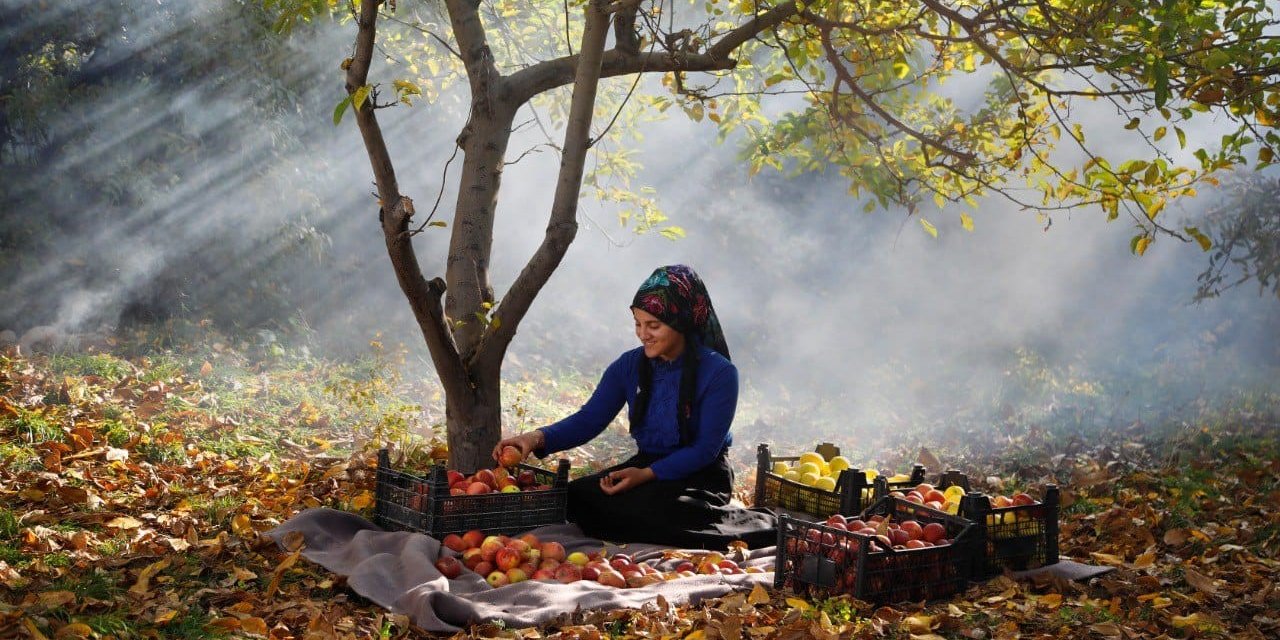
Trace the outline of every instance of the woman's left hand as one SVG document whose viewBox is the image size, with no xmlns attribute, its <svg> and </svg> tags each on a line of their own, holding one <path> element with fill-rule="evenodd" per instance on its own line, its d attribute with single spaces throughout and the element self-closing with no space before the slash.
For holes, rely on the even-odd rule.
<svg viewBox="0 0 1280 640">
<path fill-rule="evenodd" d="M 601 477 L 600 484 L 601 490 L 608 495 L 613 495 L 624 492 L 655 479 L 655 473 L 648 468 L 640 468 L 628 467 L 611 472 Z"/>
</svg>

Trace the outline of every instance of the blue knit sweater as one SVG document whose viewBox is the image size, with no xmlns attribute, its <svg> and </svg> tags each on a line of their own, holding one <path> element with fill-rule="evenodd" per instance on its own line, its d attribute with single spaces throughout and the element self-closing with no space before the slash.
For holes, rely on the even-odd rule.
<svg viewBox="0 0 1280 640">
<path fill-rule="evenodd" d="M 689 425 L 692 440 L 685 446 L 681 447 L 677 410 L 683 362 L 688 353 L 670 362 L 654 358 L 652 394 L 644 423 L 633 435 L 640 453 L 664 456 L 649 466 L 659 480 L 681 479 L 709 465 L 732 440 L 729 430 L 735 412 L 738 392 L 737 369 L 730 361 L 709 348 L 699 347 L 700 360 L 697 373 L 696 390 Z M 639 364 L 644 355 L 641 347 L 623 354 L 607 368 L 593 394 L 580 410 L 565 419 L 542 429 L 545 435 L 545 447 L 538 455 L 543 456 L 584 444 L 601 433 L 624 406 L 635 402 L 639 383 Z"/>
</svg>

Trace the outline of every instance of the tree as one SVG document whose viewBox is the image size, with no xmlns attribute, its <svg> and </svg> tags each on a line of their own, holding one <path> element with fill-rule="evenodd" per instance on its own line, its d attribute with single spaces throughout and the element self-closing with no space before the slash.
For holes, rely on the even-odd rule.
<svg viewBox="0 0 1280 640">
<path fill-rule="evenodd" d="M 1138 230 L 1130 247 L 1140 255 L 1157 236 L 1211 242 L 1198 228 L 1168 228 L 1159 215 L 1170 200 L 1195 194 L 1195 185 L 1226 168 L 1271 162 L 1279 139 L 1273 127 L 1280 118 L 1278 43 L 1271 9 L 1261 0 L 1187 2 L 1127 0 L 826 0 L 778 2 L 719 0 L 681 4 L 659 0 L 572 0 L 568 3 L 452 0 L 411 10 L 378 0 L 361 0 L 351 13 L 357 31 L 353 55 L 344 62 L 347 95 L 335 117 L 352 107 L 373 170 L 387 252 L 446 392 L 448 445 L 454 467 L 478 468 L 500 435 L 499 374 L 504 355 L 524 316 L 574 239 L 585 158 L 601 138 L 593 127 L 603 81 L 628 76 L 628 95 L 640 87 L 639 75 L 661 74 L 665 94 L 642 88 L 638 107 L 680 109 L 746 141 L 749 171 L 770 167 L 787 172 L 838 170 L 867 208 L 902 206 L 933 236 L 938 230 L 923 214 L 945 211 L 971 230 L 980 197 L 1002 197 L 1045 216 L 1076 207 L 1098 207 L 1112 220 L 1124 212 Z M 422 91 L 422 77 L 370 83 L 370 68 L 387 32 L 399 41 L 409 33 L 439 46 L 464 74 L 470 95 L 468 120 L 458 139 L 463 162 L 443 278 L 423 275 L 411 241 L 432 219 L 414 225 L 415 205 L 401 188 L 377 113 Z M 495 207 L 516 113 L 539 99 L 565 114 L 558 181 L 542 243 L 499 301 L 489 275 Z M 1119 134 L 1143 148 L 1137 157 L 1122 158 L 1124 137 L 1108 131 L 1101 149 L 1074 118 L 1081 102 L 1106 101 Z M 1204 115 L 1224 116 L 1234 125 L 1216 148 L 1187 150 L 1186 123 Z M 281 3 L 281 24 L 286 25 L 324 10 L 323 0 Z M 796 96 L 803 104 L 780 116 L 767 116 L 761 101 L 777 93 Z M 983 90 L 948 91 L 944 83 L 961 76 Z M 426 19 L 439 9 L 448 25 L 437 29 Z M 383 32 L 379 20 L 410 27 Z"/>
<path fill-rule="evenodd" d="M 1227 198 L 1225 202 L 1209 210 L 1207 214 L 1208 233 L 1214 240 L 1209 265 L 1199 276 L 1198 299 L 1215 298 L 1224 291 L 1253 280 L 1258 284 L 1260 295 L 1268 291 L 1280 300 L 1280 180 L 1262 175 L 1252 175 L 1231 181 L 1226 190 Z M 1235 277 L 1227 278 L 1233 272 Z"/>
</svg>

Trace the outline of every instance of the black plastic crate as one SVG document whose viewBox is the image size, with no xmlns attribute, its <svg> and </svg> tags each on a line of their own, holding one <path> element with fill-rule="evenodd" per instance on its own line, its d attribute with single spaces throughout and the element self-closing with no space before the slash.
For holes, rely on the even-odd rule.
<svg viewBox="0 0 1280 640">
<path fill-rule="evenodd" d="M 876 536 L 853 532 L 783 516 L 779 517 L 779 533 L 775 569 L 775 586 L 812 597 L 830 597 L 844 593 L 863 601 L 879 603 L 934 600 L 952 596 L 966 590 L 970 576 L 975 535 L 972 523 L 962 518 L 890 496 L 879 500 L 861 514 L 862 519 L 879 514 L 897 521 L 914 520 L 923 524 L 935 522 L 945 527 L 950 544 L 916 549 L 895 549 Z"/>
<path fill-rule="evenodd" d="M 518 465 L 517 470 L 528 470 L 534 473 L 536 483 L 550 485 L 551 489 L 505 493 L 497 492 L 475 495 L 450 495 L 447 472 L 443 465 L 434 465 L 425 477 L 405 471 L 393 469 L 386 448 L 379 451 L 376 477 L 374 522 L 385 529 L 419 532 L 440 539 L 447 534 L 478 530 L 488 534 L 514 534 L 541 526 L 565 522 L 566 516 L 569 461 L 561 459 L 555 472 L 526 464 Z"/>
<path fill-rule="evenodd" d="M 875 483 L 868 482 L 863 470 L 856 468 L 844 469 L 839 476 L 834 491 L 827 491 L 786 479 L 771 471 L 775 462 L 796 462 L 801 456 L 771 456 L 768 444 L 758 444 L 757 455 L 758 459 L 754 507 L 777 508 L 791 513 L 822 518 L 838 513 L 846 516 L 857 514 L 883 494 L 878 494 Z M 923 481 L 927 470 L 917 463 L 913 468 L 908 481 L 890 483 L 883 479 L 889 491 L 902 487 L 913 487 Z M 828 460 L 841 453 L 839 448 L 830 443 L 823 443 L 814 450 Z"/>
<path fill-rule="evenodd" d="M 960 514 L 973 522 L 980 541 L 975 553 L 975 577 L 988 577 L 1002 573 L 1006 570 L 1019 571 L 1055 564 L 1059 561 L 1059 528 L 1060 492 L 1057 485 L 1046 485 L 1042 500 L 1036 504 L 996 508 L 991 506 L 990 498 L 982 493 L 968 494 L 962 498 Z"/>
</svg>

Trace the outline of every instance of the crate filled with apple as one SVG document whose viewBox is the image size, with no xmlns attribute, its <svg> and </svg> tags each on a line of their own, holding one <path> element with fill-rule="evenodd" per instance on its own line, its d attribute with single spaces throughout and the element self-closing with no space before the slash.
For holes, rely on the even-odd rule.
<svg viewBox="0 0 1280 640">
<path fill-rule="evenodd" d="M 975 535 L 973 524 L 962 518 L 894 496 L 887 496 L 878 500 L 861 514 L 851 518 L 835 513 L 822 522 L 809 522 L 784 515 L 779 518 L 779 539 L 775 568 L 775 586 L 813 597 L 828 597 L 847 594 L 864 601 L 881 603 L 932 600 L 947 597 L 963 591 L 968 586 Z"/>
<path fill-rule="evenodd" d="M 975 573 L 981 577 L 997 575 L 1007 570 L 1020 571 L 1055 564 L 1059 561 L 1058 535 L 1059 531 L 1060 494 L 1057 485 L 1045 485 L 1041 500 L 1025 492 L 1016 493 L 1011 496 L 1001 495 L 992 496 L 977 492 L 966 495 L 961 500 L 960 515 L 974 522 L 981 542 L 976 548 Z"/>
<path fill-rule="evenodd" d="M 386 529 L 420 532 L 441 540 L 447 534 L 478 530 L 486 534 L 510 534 L 565 521 L 569 464 L 567 460 L 560 460 L 555 471 L 521 463 L 520 451 L 508 446 L 511 451 L 503 451 L 498 466 L 468 474 L 434 465 L 423 475 L 395 468 L 386 449 L 379 451 L 376 477 L 374 522 Z"/>
<path fill-rule="evenodd" d="M 442 545 L 454 553 L 443 553 L 434 565 L 446 578 L 455 579 L 466 570 L 480 575 L 494 588 L 529 580 L 566 583 L 588 581 L 615 588 L 634 588 L 701 574 L 721 575 L 762 572 L 758 567 L 744 568 L 737 562 L 717 552 L 700 553 L 677 559 L 666 571 L 659 570 L 655 564 L 636 561 L 626 553 L 606 555 L 603 549 L 590 552 L 576 551 L 568 553 L 561 543 L 554 541 L 541 541 L 531 532 L 515 538 L 504 535 L 487 535 L 478 529 L 461 534 L 447 534 L 442 540 Z"/>
<path fill-rule="evenodd" d="M 772 456 L 768 444 L 757 445 L 757 469 L 754 506 L 781 509 L 792 514 L 820 518 L 837 513 L 848 516 L 859 513 L 876 499 L 884 495 L 877 490 L 877 483 L 885 487 L 882 491 L 911 487 L 923 482 L 927 471 L 923 465 L 915 464 L 910 473 L 884 476 L 878 470 L 856 468 L 832 443 L 822 443 L 812 452 L 806 452 L 798 456 Z"/>
</svg>

